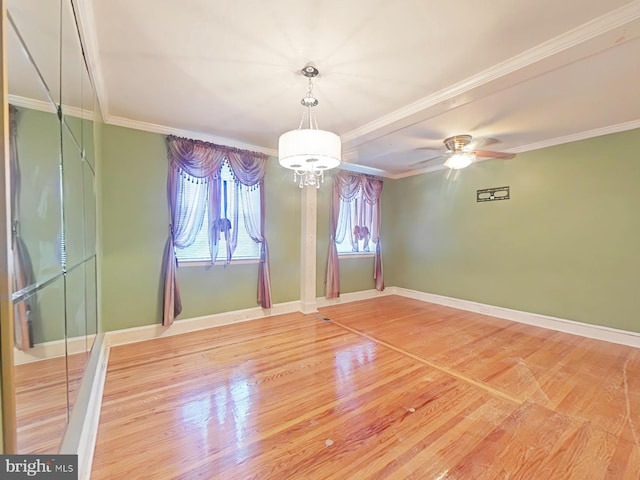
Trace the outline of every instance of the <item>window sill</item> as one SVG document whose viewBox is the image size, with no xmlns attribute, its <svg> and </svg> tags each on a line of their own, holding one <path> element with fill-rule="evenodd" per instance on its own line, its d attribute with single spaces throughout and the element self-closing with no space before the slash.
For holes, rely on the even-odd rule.
<svg viewBox="0 0 640 480">
<path fill-rule="evenodd" d="M 214 264 L 209 263 L 211 262 L 205 260 L 201 261 L 182 261 L 178 260 L 178 267 L 225 267 L 231 265 L 257 264 L 261 261 L 257 259 L 241 259 L 233 260 L 228 264 L 223 261 L 219 261 Z"/>
<path fill-rule="evenodd" d="M 339 259 L 346 258 L 371 258 L 375 257 L 375 253 L 371 252 L 367 252 L 365 253 L 339 253 L 338 255 Z"/>
</svg>

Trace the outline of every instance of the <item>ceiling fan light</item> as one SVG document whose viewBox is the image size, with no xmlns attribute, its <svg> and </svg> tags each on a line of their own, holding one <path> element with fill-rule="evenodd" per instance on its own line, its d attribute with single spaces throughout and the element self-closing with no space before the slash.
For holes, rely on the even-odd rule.
<svg viewBox="0 0 640 480">
<path fill-rule="evenodd" d="M 471 152 L 456 152 L 449 157 L 445 162 L 444 165 L 449 168 L 455 170 L 464 168 L 470 165 L 475 159 L 475 155 Z"/>
</svg>

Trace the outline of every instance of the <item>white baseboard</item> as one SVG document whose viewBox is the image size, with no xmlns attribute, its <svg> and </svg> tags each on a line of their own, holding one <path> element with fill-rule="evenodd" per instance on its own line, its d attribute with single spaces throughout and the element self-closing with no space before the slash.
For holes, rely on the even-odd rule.
<svg viewBox="0 0 640 480">
<path fill-rule="evenodd" d="M 397 287 L 388 287 L 381 292 L 374 289 L 343 294 L 335 299 L 317 298 L 317 308 L 374 298 L 393 294 L 459 309 L 492 316 L 512 321 L 595 339 L 640 348 L 640 333 L 633 332 L 543 315 L 484 304 L 476 302 L 433 294 Z M 107 332 L 107 342 L 109 346 L 119 345 L 186 333 L 203 329 L 243 322 L 280 314 L 302 311 L 300 302 L 295 301 L 275 305 L 271 310 L 264 310 L 259 307 L 175 321 L 169 328 L 158 325 L 151 325 Z"/>
<path fill-rule="evenodd" d="M 590 338 L 640 348 L 640 333 L 580 322 L 538 314 L 484 304 L 476 302 L 433 294 L 397 287 L 388 288 L 391 293 L 423 301 L 496 317 L 516 322 Z"/>
<path fill-rule="evenodd" d="M 315 300 L 311 302 L 307 302 L 300 300 L 299 305 L 299 310 L 301 313 L 308 314 L 316 313 L 318 310 L 317 311 L 318 305 L 316 300 Z"/>
<path fill-rule="evenodd" d="M 157 324 L 118 330 L 107 332 L 107 342 L 109 346 L 115 346 L 163 337 L 177 335 L 204 329 L 264 318 L 270 316 L 296 312 L 309 313 L 317 312 L 317 307 L 308 312 L 308 308 L 299 301 L 293 301 L 274 305 L 272 309 L 266 310 L 258 307 L 174 321 L 170 327 L 164 327 Z M 331 305 L 368 299 L 391 294 L 393 292 L 382 292 L 372 289 L 364 291 L 342 294 L 338 299 L 327 299 L 321 296 L 315 300 L 318 308 Z"/>
<path fill-rule="evenodd" d="M 163 337 L 177 335 L 214 327 L 258 319 L 272 316 L 300 311 L 300 305 L 298 301 L 276 304 L 268 310 L 258 307 L 209 315 L 174 321 L 170 327 L 165 327 L 157 324 L 111 331 L 107 332 L 107 341 L 110 346 L 115 346 Z"/>
<path fill-rule="evenodd" d="M 101 407 L 109 357 L 109 347 L 105 339 L 102 346 L 98 362 L 98 366 L 94 380 L 84 428 L 81 437 L 80 448 L 78 452 L 79 466 L 79 480 L 90 480 L 93 459 L 97 438 L 100 419 Z"/>
<path fill-rule="evenodd" d="M 96 444 L 100 418 L 102 400 L 107 370 L 109 351 L 105 336 L 101 334 L 99 338 L 100 344 L 95 346 L 96 350 L 92 351 L 85 374 L 79 389 L 77 399 L 61 444 L 60 453 L 78 455 L 78 480 L 90 480 L 92 464 Z"/>
<path fill-rule="evenodd" d="M 176 321 L 169 329 L 158 325 L 152 325 L 108 332 L 101 344 L 85 417 L 80 430 L 77 452 L 79 456 L 79 480 L 88 480 L 90 476 L 100 417 L 101 406 L 110 349 L 112 346 L 186 333 L 212 327 L 242 322 L 282 314 L 296 312 L 301 310 L 300 302 L 295 301 L 276 305 L 270 310 L 255 308 L 217 314 Z M 317 302 L 320 307 L 369 299 L 394 294 L 423 301 L 488 315 L 512 321 L 596 339 L 640 348 L 640 333 L 625 331 L 602 326 L 588 324 L 532 313 L 525 312 L 397 287 L 388 287 L 385 291 L 369 290 L 344 294 L 335 299 L 318 298 Z M 59 347 L 57 342 L 54 346 L 42 344 L 38 352 L 57 352 Z"/>
<path fill-rule="evenodd" d="M 394 293 L 390 289 L 386 289 L 383 291 L 379 291 L 375 289 L 371 289 L 369 290 L 341 294 L 339 298 L 328 299 L 325 297 L 321 297 L 317 299 L 317 304 L 319 308 L 337 304 L 346 303 L 374 298 L 389 295 Z"/>
<path fill-rule="evenodd" d="M 14 347 L 14 365 L 19 365 L 38 361 L 48 359 L 81 353 L 85 353 L 90 350 L 90 347 L 95 339 L 95 334 L 92 335 L 68 338 L 67 340 L 58 340 L 36 344 L 27 351 L 21 351 Z"/>
</svg>

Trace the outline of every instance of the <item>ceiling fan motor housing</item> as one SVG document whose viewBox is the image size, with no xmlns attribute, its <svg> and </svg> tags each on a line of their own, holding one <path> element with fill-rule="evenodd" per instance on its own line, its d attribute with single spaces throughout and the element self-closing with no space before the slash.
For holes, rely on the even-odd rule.
<svg viewBox="0 0 640 480">
<path fill-rule="evenodd" d="M 460 151 L 470 143 L 472 139 L 472 135 L 458 135 L 447 138 L 443 141 L 445 145 L 449 151 Z"/>
</svg>

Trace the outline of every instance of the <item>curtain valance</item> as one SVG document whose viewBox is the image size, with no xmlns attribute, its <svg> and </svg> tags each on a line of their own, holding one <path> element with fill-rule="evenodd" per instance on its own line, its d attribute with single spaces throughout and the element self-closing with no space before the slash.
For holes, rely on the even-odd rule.
<svg viewBox="0 0 640 480">
<path fill-rule="evenodd" d="M 216 178 L 225 159 L 231 168 L 235 180 L 246 186 L 255 186 L 264 178 L 267 164 L 267 155 L 261 153 L 249 151 L 202 141 L 172 136 L 167 137 L 168 155 L 172 168 L 178 168 L 195 178 Z"/>
<path fill-rule="evenodd" d="M 345 171 L 340 171 L 334 175 L 334 180 L 338 194 L 341 200 L 351 201 L 355 199 L 361 190 L 363 198 L 367 203 L 374 204 L 378 202 L 382 191 L 383 182 L 381 179 L 367 175 L 350 173 Z"/>
</svg>

